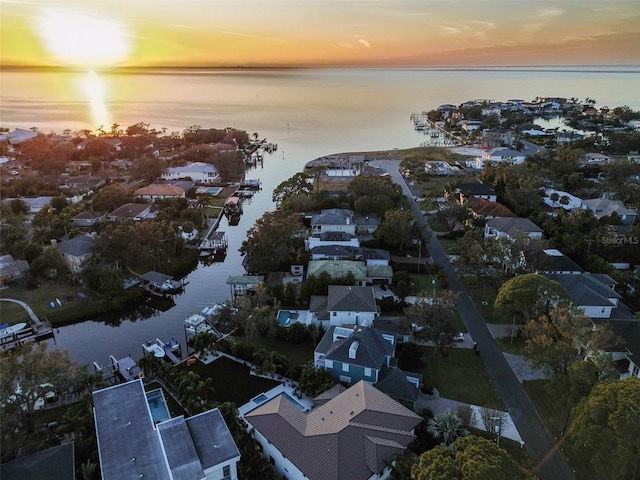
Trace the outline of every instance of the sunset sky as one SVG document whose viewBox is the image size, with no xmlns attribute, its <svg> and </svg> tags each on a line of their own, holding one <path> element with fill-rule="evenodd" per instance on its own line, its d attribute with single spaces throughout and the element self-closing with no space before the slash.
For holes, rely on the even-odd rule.
<svg viewBox="0 0 640 480">
<path fill-rule="evenodd" d="M 508 0 L 438 1 L 434 0 L 396 1 L 333 0 L 134 0 L 38 1 L 0 0 L 0 44 L 2 65 L 67 66 L 235 66 L 258 67 L 357 66 L 438 66 L 640 64 L 640 0 L 562 0 L 552 1 Z"/>
</svg>

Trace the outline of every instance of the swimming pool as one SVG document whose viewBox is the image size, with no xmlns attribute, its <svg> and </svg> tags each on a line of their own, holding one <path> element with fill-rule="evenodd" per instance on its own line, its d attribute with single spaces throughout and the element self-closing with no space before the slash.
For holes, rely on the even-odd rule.
<svg viewBox="0 0 640 480">
<path fill-rule="evenodd" d="M 154 423 L 159 423 L 163 421 L 168 420 L 171 418 L 165 398 L 161 389 L 156 389 L 146 393 L 147 400 L 152 416 Z"/>
<path fill-rule="evenodd" d="M 205 193 L 213 196 L 217 196 L 223 189 L 223 187 L 204 187 L 200 189 L 198 189 Z"/>
<path fill-rule="evenodd" d="M 296 310 L 278 310 L 277 320 L 280 326 L 288 326 L 292 323 L 298 322 L 299 314 Z"/>
<path fill-rule="evenodd" d="M 261 394 L 251 400 L 257 405 L 259 405 L 263 403 L 268 400 L 268 398 L 265 394 Z"/>
<path fill-rule="evenodd" d="M 305 411 L 305 407 L 302 405 L 294 398 L 287 393 L 283 391 L 282 395 L 286 397 L 289 400 L 296 406 L 300 409 L 300 410 Z"/>
</svg>

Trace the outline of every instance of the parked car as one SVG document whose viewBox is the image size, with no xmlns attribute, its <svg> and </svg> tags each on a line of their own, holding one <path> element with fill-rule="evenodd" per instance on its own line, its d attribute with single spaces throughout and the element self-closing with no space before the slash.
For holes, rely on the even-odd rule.
<svg viewBox="0 0 640 480">
<path fill-rule="evenodd" d="M 453 340 L 456 342 L 460 342 L 464 341 L 466 337 L 465 334 L 466 333 L 460 332 L 455 335 L 454 334 Z"/>
</svg>

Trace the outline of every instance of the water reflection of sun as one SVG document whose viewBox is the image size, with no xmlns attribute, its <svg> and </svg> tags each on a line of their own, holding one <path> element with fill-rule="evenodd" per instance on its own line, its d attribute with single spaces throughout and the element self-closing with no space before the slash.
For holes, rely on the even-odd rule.
<svg viewBox="0 0 640 480">
<path fill-rule="evenodd" d="M 113 20 L 100 18 L 94 16 L 59 10 L 46 10 L 40 18 L 37 27 L 44 46 L 54 60 L 72 66 L 96 66 L 113 65 L 126 59 L 130 50 L 129 37 L 123 24 Z"/>
<path fill-rule="evenodd" d="M 94 126 L 107 126 L 111 124 L 111 120 L 107 105 L 105 93 L 106 91 L 104 80 L 92 69 L 80 79 L 82 89 L 89 103 L 90 109 L 91 121 Z"/>
</svg>

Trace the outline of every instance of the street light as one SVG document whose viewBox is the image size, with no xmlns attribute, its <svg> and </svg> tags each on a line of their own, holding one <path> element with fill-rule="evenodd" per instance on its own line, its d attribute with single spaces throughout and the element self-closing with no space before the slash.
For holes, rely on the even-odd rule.
<svg viewBox="0 0 640 480">
<path fill-rule="evenodd" d="M 503 417 L 501 416 L 498 416 L 494 417 L 490 417 L 491 420 L 496 420 L 500 422 L 494 427 L 496 432 L 497 432 L 497 446 L 499 446 L 500 436 L 501 436 L 501 432 Z"/>
</svg>

